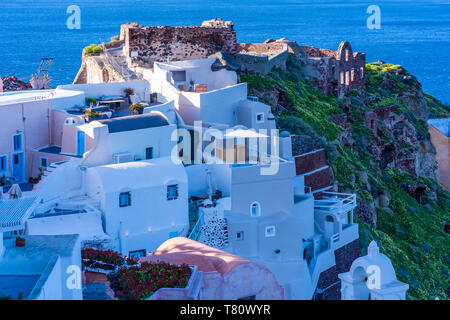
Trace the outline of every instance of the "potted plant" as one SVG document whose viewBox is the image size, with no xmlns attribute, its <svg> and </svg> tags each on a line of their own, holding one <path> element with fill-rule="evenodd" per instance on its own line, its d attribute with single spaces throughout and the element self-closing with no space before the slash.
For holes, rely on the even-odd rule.
<svg viewBox="0 0 450 320">
<path fill-rule="evenodd" d="M 92 98 L 86 98 L 86 105 L 91 106 L 92 106 L 96 105 L 97 101 L 96 99 Z"/>
<path fill-rule="evenodd" d="M 127 96 L 129 102 L 131 105 L 131 100 L 130 96 L 134 94 L 134 90 L 131 88 L 127 88 L 126 90 L 125 88 L 125 92 L 124 90 L 126 96 Z"/>
<path fill-rule="evenodd" d="M 25 245 L 25 238 L 23 238 L 19 236 L 17 236 L 16 239 L 15 243 L 17 247 L 24 247 Z"/>
<path fill-rule="evenodd" d="M 143 106 L 141 103 L 138 102 L 133 104 L 128 108 L 133 112 L 133 114 L 137 115 L 138 114 L 142 114 L 143 112 L 144 107 Z"/>
<path fill-rule="evenodd" d="M 86 109 L 85 112 L 84 116 L 86 121 L 88 122 L 93 119 L 98 118 L 100 116 L 99 112 L 93 112 L 88 109 Z"/>
</svg>

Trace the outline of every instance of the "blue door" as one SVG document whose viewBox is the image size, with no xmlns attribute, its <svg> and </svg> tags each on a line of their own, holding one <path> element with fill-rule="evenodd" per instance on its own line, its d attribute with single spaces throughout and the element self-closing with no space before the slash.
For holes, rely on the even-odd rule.
<svg viewBox="0 0 450 320">
<path fill-rule="evenodd" d="M 12 161 L 12 176 L 15 182 L 21 183 L 23 181 L 24 177 L 24 154 L 22 151 L 21 153 L 17 153 L 13 154 Z"/>
<path fill-rule="evenodd" d="M 82 131 L 77 131 L 77 155 L 82 157 L 85 151 L 85 133 Z"/>
</svg>

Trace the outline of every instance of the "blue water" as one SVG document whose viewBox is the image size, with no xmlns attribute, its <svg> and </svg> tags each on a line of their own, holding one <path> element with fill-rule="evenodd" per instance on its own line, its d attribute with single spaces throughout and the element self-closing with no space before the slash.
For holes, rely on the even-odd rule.
<svg viewBox="0 0 450 320">
<path fill-rule="evenodd" d="M 323 0 L 225 0 L 215 1 L 185 0 L 160 0 L 144 1 L 122 0 L 101 1 L 95 0 L 1 0 L 0 8 L 0 76 L 15 73 L 20 77 L 29 76 L 36 71 L 41 57 L 54 57 L 55 61 L 50 72 L 53 79 L 52 86 L 72 82 L 81 63 L 81 51 L 84 46 L 106 40 L 120 32 L 120 24 L 135 21 L 145 25 L 199 25 L 202 21 L 218 17 L 234 21 L 239 42 L 261 42 L 268 38 L 286 37 L 301 44 L 333 49 L 337 49 L 341 40 L 349 40 L 355 51 L 366 52 L 368 61 L 384 60 L 391 63 L 403 65 L 421 81 L 425 91 L 446 102 L 450 102 L 450 0 L 391 1 Z M 81 9 L 81 30 L 70 30 L 66 28 L 67 6 L 77 4 Z M 374 4 L 381 7 L 381 30 L 370 30 L 366 27 L 367 7 Z"/>
</svg>

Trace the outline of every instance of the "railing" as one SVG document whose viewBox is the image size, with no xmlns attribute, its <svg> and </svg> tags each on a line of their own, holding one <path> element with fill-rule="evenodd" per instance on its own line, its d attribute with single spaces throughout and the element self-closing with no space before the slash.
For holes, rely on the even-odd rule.
<svg viewBox="0 0 450 320">
<path fill-rule="evenodd" d="M 339 241 L 340 239 L 340 234 L 338 233 L 334 234 L 333 235 L 331 238 L 332 243 L 335 243 Z"/>
<path fill-rule="evenodd" d="M 204 214 L 202 213 L 200 213 L 199 217 L 194 227 L 188 237 L 189 239 L 194 240 L 198 240 L 198 238 L 203 227 L 205 223 L 204 218 Z"/>
<path fill-rule="evenodd" d="M 129 70 L 128 66 L 124 67 L 125 66 L 120 66 L 115 60 L 115 58 L 110 55 L 108 51 L 108 49 L 106 49 L 104 43 L 101 44 L 103 51 L 103 52 L 108 62 L 112 65 L 114 69 L 122 75 L 126 81 L 129 81 L 133 76 L 132 72 Z"/>
<path fill-rule="evenodd" d="M 322 194 L 331 196 L 327 199 L 315 200 L 314 203 L 314 208 L 316 211 L 329 212 L 338 211 L 339 213 L 348 212 L 356 207 L 356 194 L 348 194 L 329 192 L 320 192 Z"/>
</svg>

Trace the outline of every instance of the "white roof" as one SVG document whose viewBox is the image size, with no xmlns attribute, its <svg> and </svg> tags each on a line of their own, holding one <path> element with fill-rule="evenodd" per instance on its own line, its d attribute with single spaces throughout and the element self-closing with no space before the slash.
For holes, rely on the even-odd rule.
<svg viewBox="0 0 450 320">
<path fill-rule="evenodd" d="M 226 138 L 233 138 L 231 137 L 240 138 L 238 137 L 245 138 L 267 138 L 268 136 L 257 132 L 254 130 L 237 129 L 237 130 L 230 131 L 227 133 L 225 135 Z"/>
<path fill-rule="evenodd" d="M 149 160 L 131 162 L 93 167 L 87 169 L 88 178 L 99 179 L 96 181 L 89 181 L 86 183 L 97 183 L 101 184 L 102 188 L 105 193 L 112 192 L 119 192 L 127 188 L 132 189 L 138 189 L 164 185 L 172 181 L 176 181 L 179 183 L 187 183 L 187 175 L 183 164 L 175 164 L 169 156 L 162 158 L 157 158 Z"/>
<path fill-rule="evenodd" d="M 39 201 L 39 197 L 29 197 L 27 198 L 23 198 L 8 200 L 0 200 L 0 232 L 12 231 L 21 229 L 23 225 L 35 208 Z"/>
<path fill-rule="evenodd" d="M 6 105 L 18 103 L 22 103 L 52 99 L 57 98 L 69 97 L 78 95 L 83 93 L 77 91 L 58 89 L 50 89 L 48 90 L 25 90 L 8 92 L 0 93 L 0 105 Z"/>
<path fill-rule="evenodd" d="M 198 66 L 188 65 L 177 65 L 164 63 L 158 62 L 156 64 L 160 69 L 168 71 L 183 71 L 191 69 L 195 69 L 199 67 Z"/>
</svg>

